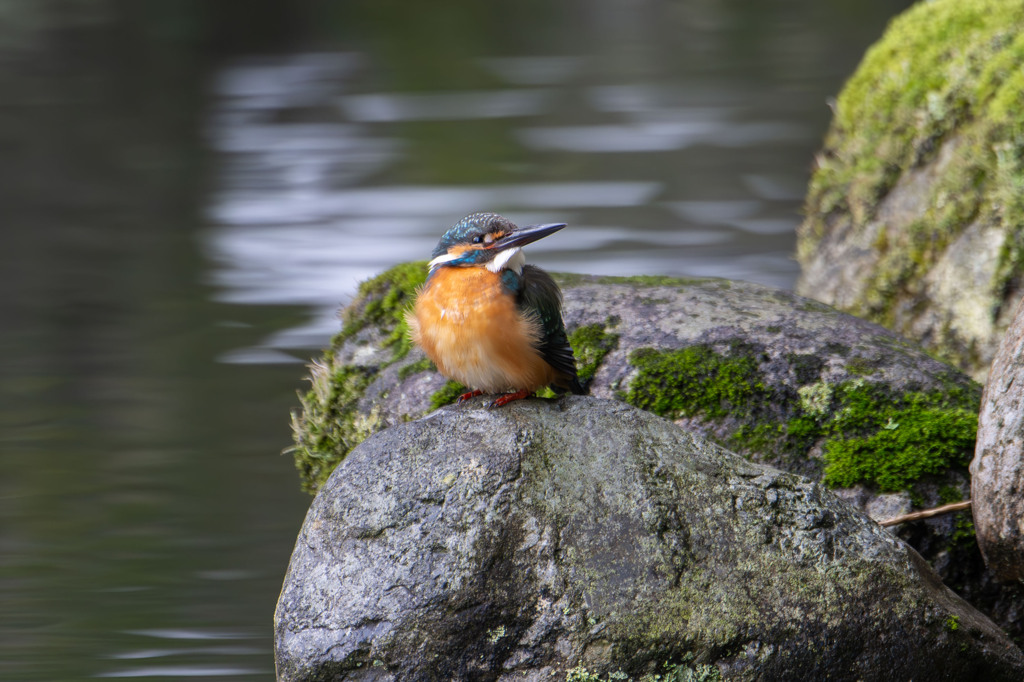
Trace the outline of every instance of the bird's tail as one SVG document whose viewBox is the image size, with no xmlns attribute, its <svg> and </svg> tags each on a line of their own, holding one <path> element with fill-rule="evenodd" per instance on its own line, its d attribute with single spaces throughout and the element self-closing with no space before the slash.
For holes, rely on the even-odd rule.
<svg viewBox="0 0 1024 682">
<path fill-rule="evenodd" d="M 556 394 L 561 395 L 566 393 L 570 393 L 578 395 L 585 395 L 589 394 L 589 381 L 585 384 L 579 380 L 577 376 L 572 376 L 571 378 L 549 386 Z"/>
</svg>

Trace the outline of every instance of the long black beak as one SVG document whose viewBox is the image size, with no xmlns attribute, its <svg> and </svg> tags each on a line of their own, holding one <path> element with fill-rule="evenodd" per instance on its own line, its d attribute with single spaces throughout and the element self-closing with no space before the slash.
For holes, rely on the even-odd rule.
<svg viewBox="0 0 1024 682">
<path fill-rule="evenodd" d="M 514 247 L 520 247 L 538 240 L 556 232 L 567 226 L 565 223 L 554 223 L 552 224 L 546 224 L 527 226 L 518 228 L 510 234 L 493 242 L 490 247 L 492 249 L 503 250 Z"/>
</svg>

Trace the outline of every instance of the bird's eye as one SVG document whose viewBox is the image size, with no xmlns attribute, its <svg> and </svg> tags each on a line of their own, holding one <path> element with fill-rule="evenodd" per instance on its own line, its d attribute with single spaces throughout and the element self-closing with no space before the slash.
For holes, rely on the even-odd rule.
<svg viewBox="0 0 1024 682">
<path fill-rule="evenodd" d="M 481 243 L 483 239 L 481 236 L 475 236 L 472 241 L 474 242 L 472 243 Z"/>
</svg>

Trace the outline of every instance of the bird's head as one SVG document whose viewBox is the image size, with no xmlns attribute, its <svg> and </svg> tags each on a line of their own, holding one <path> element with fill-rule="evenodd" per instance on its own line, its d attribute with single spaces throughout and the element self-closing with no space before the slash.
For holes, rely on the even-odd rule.
<svg viewBox="0 0 1024 682">
<path fill-rule="evenodd" d="M 564 228 L 567 224 L 557 223 L 519 227 L 504 217 L 493 213 L 476 213 L 465 217 L 443 235 L 433 252 L 430 264 L 431 271 L 443 266 L 456 267 L 484 267 L 496 273 L 509 268 L 521 273 L 525 260 L 521 252 L 522 247 Z"/>
</svg>

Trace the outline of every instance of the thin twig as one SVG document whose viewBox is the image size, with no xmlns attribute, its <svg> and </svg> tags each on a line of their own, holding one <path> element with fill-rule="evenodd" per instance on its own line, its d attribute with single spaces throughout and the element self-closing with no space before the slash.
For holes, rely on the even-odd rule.
<svg viewBox="0 0 1024 682">
<path fill-rule="evenodd" d="M 968 500 L 934 508 L 911 513 L 894 517 L 880 521 L 879 525 L 885 527 L 941 515 L 970 508 L 972 502 Z"/>
</svg>

